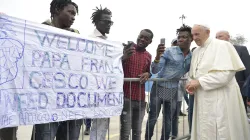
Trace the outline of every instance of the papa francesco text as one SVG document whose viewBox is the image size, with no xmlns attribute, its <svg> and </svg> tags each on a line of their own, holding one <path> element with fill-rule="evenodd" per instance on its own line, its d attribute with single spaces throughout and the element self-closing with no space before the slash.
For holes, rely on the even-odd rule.
<svg viewBox="0 0 250 140">
<path fill-rule="evenodd" d="M 40 44 L 39 48 L 32 51 L 31 59 L 31 68 L 40 68 L 37 70 L 27 72 L 29 76 L 29 87 L 33 89 L 54 89 L 57 97 L 55 97 L 57 109 L 58 108 L 86 107 L 85 103 L 80 102 L 81 97 L 86 97 L 87 104 L 91 104 L 89 98 L 94 97 L 95 106 L 99 106 L 99 101 L 103 102 L 105 100 L 104 104 L 108 106 L 121 104 L 121 92 L 109 92 L 117 88 L 117 81 L 120 78 L 115 75 L 124 73 L 119 66 L 114 66 L 112 62 L 112 56 L 115 50 L 114 46 L 100 42 L 93 41 L 85 39 L 81 39 L 73 38 L 54 34 L 50 34 L 35 31 Z M 48 102 L 48 93 L 44 93 L 41 97 L 44 98 L 44 103 Z M 50 49 L 40 49 L 42 48 L 52 48 Z M 42 108 L 47 108 L 44 104 Z M 59 50 L 58 52 L 50 50 Z M 99 59 L 101 58 L 107 58 L 105 59 Z M 103 91 L 99 93 L 98 91 Z"/>
</svg>

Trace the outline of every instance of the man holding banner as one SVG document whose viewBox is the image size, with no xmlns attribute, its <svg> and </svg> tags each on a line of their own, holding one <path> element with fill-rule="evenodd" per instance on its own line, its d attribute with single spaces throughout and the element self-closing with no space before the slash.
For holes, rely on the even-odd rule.
<svg viewBox="0 0 250 140">
<path fill-rule="evenodd" d="M 57 140 L 66 140 L 68 136 L 70 140 L 78 140 L 80 132 L 81 126 L 83 122 L 82 120 L 70 120 L 68 121 L 57 122 L 42 124 L 37 124 L 34 126 L 32 135 L 31 140 L 46 140 L 53 139 L 56 137 Z M 74 23 L 75 17 L 75 16 L 78 12 L 78 5 L 73 2 L 70 0 L 52 0 L 50 7 L 51 17 L 51 21 L 48 20 L 42 23 L 43 24 L 70 31 L 72 32 L 79 33 L 79 31 L 71 28 L 69 27 Z M 69 133 L 66 132 L 69 131 Z"/>
<path fill-rule="evenodd" d="M 0 33 L 0 85 L 7 83 L 7 82 L 12 80 L 14 78 L 13 75 L 14 75 L 13 72 L 13 70 L 15 74 L 17 70 L 18 69 L 11 67 L 16 64 L 18 60 L 19 59 L 21 58 L 23 54 L 21 52 L 22 48 L 20 43 L 15 41 L 6 39 L 8 37 L 8 33 L 4 30 L 1 30 Z M 4 128 L 0 129 L 0 140 L 17 140 L 16 136 L 17 128 L 19 127 L 7 127 L 9 128 Z M 0 24 L 0 28 L 3 29 L 7 29 L 9 24 L 9 20 L 6 25 Z M 4 65 L 4 63 L 1 62 L 9 63 L 8 62 L 12 64 L 10 66 L 6 65 Z M 0 23 L 3 22 L 7 22 L 3 20 L 5 19 L 0 18 Z M 4 13 L 0 12 L 0 16 L 3 15 L 7 15 Z M 12 47 L 9 47 L 8 45 L 11 41 Z M 0 97 L 2 93 L 0 88 Z M 13 53 L 17 50 L 18 53 Z M 16 61 L 10 61 L 14 59 Z M 15 54 L 17 55 L 12 55 L 10 54 Z M 11 58 L 9 59 L 6 58 L 9 57 Z M 7 57 L 2 57 L 4 56 L 8 56 Z M 12 74 L 8 74 L 11 73 L 12 73 Z"/>
<path fill-rule="evenodd" d="M 52 18 L 51 22 L 45 23 L 52 26 L 46 26 L 25 20 L 9 16 L 0 16 L 0 67 L 0 109 L 0 129 L 25 125 L 35 125 L 32 139 L 41 140 L 47 140 L 57 138 L 57 140 L 78 140 L 82 123 L 82 119 L 89 118 L 109 118 L 113 116 L 120 116 L 123 106 L 123 80 L 124 76 L 122 68 L 122 45 L 109 41 L 86 37 L 74 33 L 70 27 L 74 20 L 74 17 L 77 12 L 77 5 L 70 1 L 54 0 L 51 4 L 51 12 Z M 107 21 L 102 21 L 102 24 L 111 23 Z M 12 139 L 10 134 L 7 140 Z"/>
<path fill-rule="evenodd" d="M 113 21 L 111 21 L 112 12 L 108 9 L 106 8 L 102 9 L 102 7 L 98 8 L 94 12 L 91 17 L 92 21 L 92 22 L 96 27 L 93 32 L 89 37 L 96 38 L 98 38 L 106 40 L 107 38 L 106 34 L 109 34 L 109 31 L 112 25 L 113 25 Z M 99 131 L 95 128 L 97 123 L 97 129 L 101 126 L 103 126 L 103 128 L 99 128 L 106 131 L 109 124 L 108 125 L 108 120 L 104 118 L 105 119 L 100 119 L 100 122 L 98 121 L 99 119 L 95 119 L 94 122 L 93 126 L 94 126 L 93 130 L 95 131 Z M 91 123 L 91 119 L 86 119 L 85 122 L 86 128 L 84 133 L 85 135 L 89 135 L 90 131 Z M 90 137 L 97 137 L 93 134 L 97 132 L 92 132 L 92 136 Z M 100 125 L 98 124 L 100 123 Z M 106 132 L 105 133 L 106 135 Z"/>
<path fill-rule="evenodd" d="M 107 38 L 106 34 L 109 34 L 110 29 L 113 24 L 113 23 L 112 19 L 111 21 L 112 13 L 109 9 L 100 7 L 100 8 L 97 7 L 91 16 L 92 22 L 96 27 L 96 28 L 92 34 L 91 33 L 90 37 L 103 39 L 106 40 Z M 105 138 L 107 131 L 109 127 L 109 123 L 110 119 L 108 118 L 101 118 L 99 119 L 94 119 L 92 125 L 92 127 L 90 133 L 90 140 L 105 140 Z M 89 133 L 89 128 L 87 128 L 91 126 L 86 126 L 85 135 Z M 90 119 L 86 119 L 86 125 L 87 125 L 89 121 L 91 121 Z"/>
</svg>

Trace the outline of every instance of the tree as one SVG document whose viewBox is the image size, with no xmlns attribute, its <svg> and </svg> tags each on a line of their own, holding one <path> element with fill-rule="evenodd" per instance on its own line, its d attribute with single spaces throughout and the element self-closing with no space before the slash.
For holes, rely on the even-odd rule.
<svg viewBox="0 0 250 140">
<path fill-rule="evenodd" d="M 244 35 L 238 34 L 234 37 L 232 37 L 231 36 L 230 41 L 233 45 L 243 45 L 248 42 L 246 38 L 245 39 Z"/>
</svg>

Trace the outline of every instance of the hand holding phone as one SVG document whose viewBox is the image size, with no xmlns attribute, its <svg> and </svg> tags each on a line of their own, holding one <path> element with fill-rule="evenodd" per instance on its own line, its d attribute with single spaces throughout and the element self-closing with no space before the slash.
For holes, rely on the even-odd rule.
<svg viewBox="0 0 250 140">
<path fill-rule="evenodd" d="M 131 41 L 127 41 L 129 42 L 127 44 L 123 43 L 124 49 L 123 48 L 123 53 L 122 60 L 125 60 L 132 56 L 135 52 L 135 46 L 134 48 L 135 43 Z"/>
<path fill-rule="evenodd" d="M 158 45 L 157 52 L 157 58 L 158 60 L 160 56 L 164 53 L 165 49 L 165 38 L 163 38 L 160 40 L 160 44 Z"/>
<path fill-rule="evenodd" d="M 160 44 L 164 44 L 165 46 L 165 38 L 161 38 L 160 43 Z"/>
<path fill-rule="evenodd" d="M 125 48 L 126 49 L 131 47 L 135 44 L 134 43 L 133 41 L 128 41 L 128 43 L 127 44 L 123 43 L 123 45 Z"/>
</svg>

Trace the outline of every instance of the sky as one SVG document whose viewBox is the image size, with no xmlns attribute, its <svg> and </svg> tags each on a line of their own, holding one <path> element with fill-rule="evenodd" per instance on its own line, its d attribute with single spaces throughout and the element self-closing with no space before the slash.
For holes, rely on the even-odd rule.
<svg viewBox="0 0 250 140">
<path fill-rule="evenodd" d="M 186 17 L 183 22 L 191 27 L 196 23 L 200 23 L 209 25 L 211 30 L 211 37 L 215 37 L 216 32 L 220 30 L 226 30 L 230 32 L 230 35 L 234 36 L 237 34 L 243 34 L 249 41 L 245 44 L 250 51 L 250 20 L 247 19 L 250 12 L 249 8 L 249 4 L 247 4 L 247 0 L 219 0 L 215 1 L 193 0 L 177 0 L 173 1 L 161 0 L 105 0 L 92 0 L 87 2 L 84 0 L 73 0 L 73 2 L 77 3 L 79 7 L 79 14 L 76 18 L 75 22 L 72 27 L 80 31 L 81 35 L 86 36 L 92 33 L 95 28 L 90 19 L 92 13 L 96 6 L 108 7 L 112 12 L 112 19 L 114 23 L 108 36 L 110 40 L 121 42 L 135 41 L 141 30 L 147 28 L 152 30 L 154 34 L 153 42 L 148 46 L 147 50 L 152 54 L 153 58 L 155 57 L 157 45 L 159 44 L 161 38 L 166 38 L 166 47 L 170 46 L 171 42 L 176 36 L 176 29 L 181 26 L 182 22 L 179 18 L 183 13 Z M 12 16 L 40 23 L 50 18 L 50 13 L 49 9 L 51 0 L 0 0 L 0 11 L 9 15 Z M 191 46 L 195 46 L 194 42 Z"/>
</svg>

